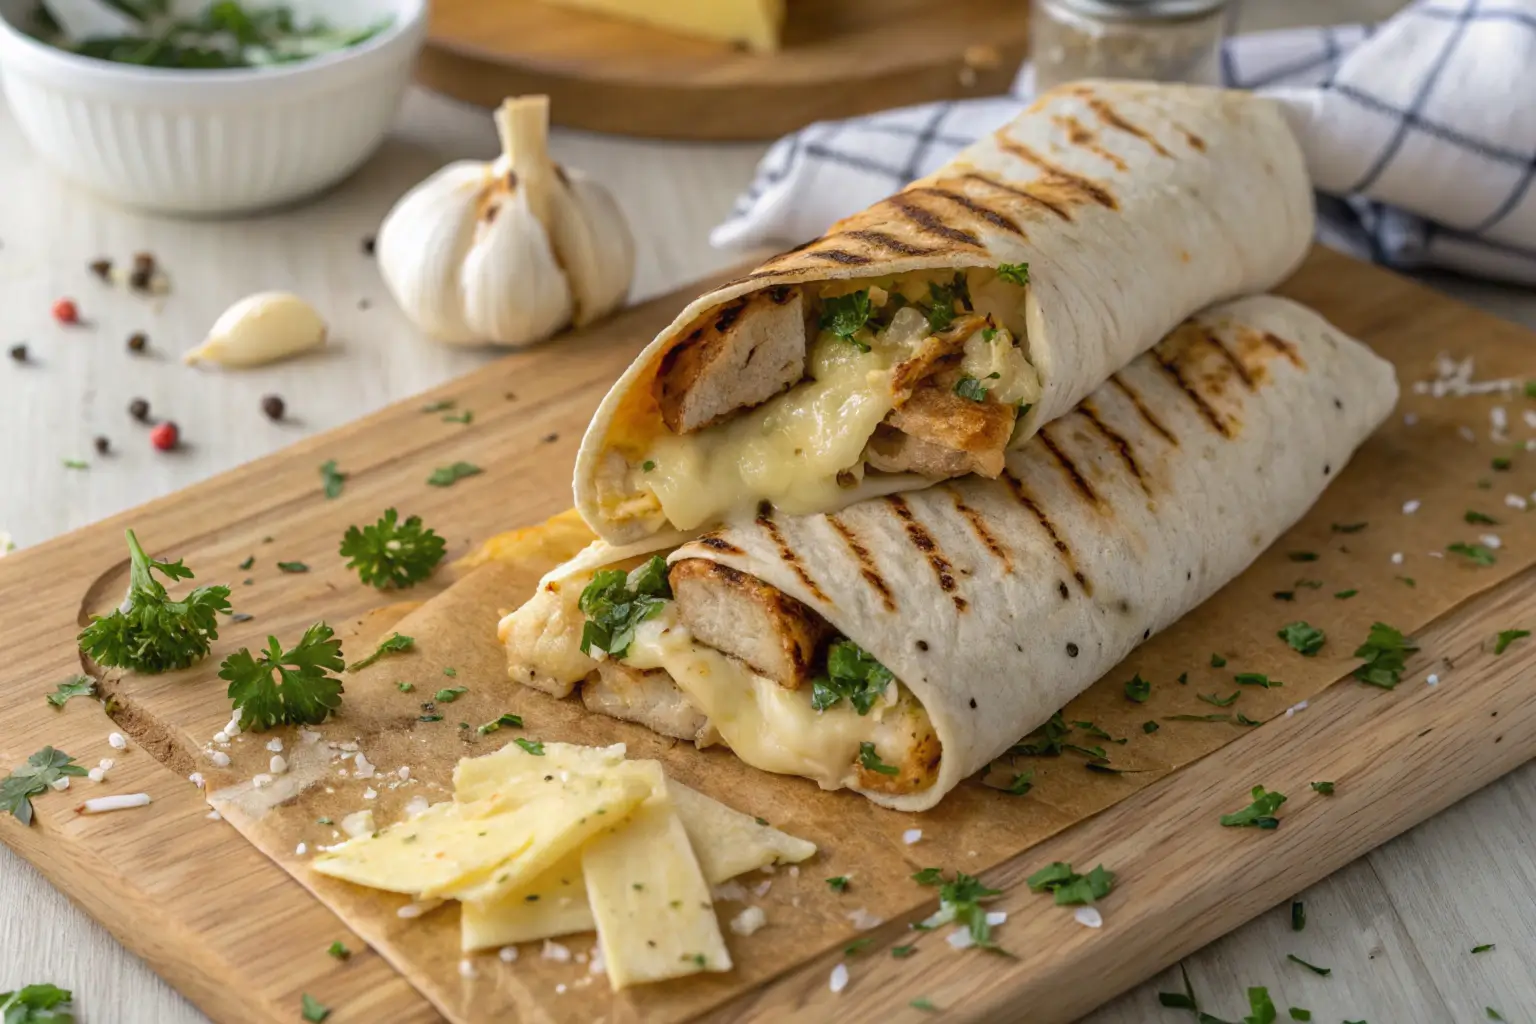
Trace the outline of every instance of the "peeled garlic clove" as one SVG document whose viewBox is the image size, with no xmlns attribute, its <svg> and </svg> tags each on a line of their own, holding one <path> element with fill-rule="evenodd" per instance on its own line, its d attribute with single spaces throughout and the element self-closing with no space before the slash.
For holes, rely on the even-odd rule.
<svg viewBox="0 0 1536 1024">
<path fill-rule="evenodd" d="M 466 161 L 452 164 L 411 189 L 388 213 L 377 235 L 375 253 L 381 273 L 396 303 L 425 334 L 437 341 L 458 344 L 478 344 L 487 340 L 467 323 L 459 279 L 465 257 L 474 238 L 484 192 L 495 188 L 486 163 Z"/>
<path fill-rule="evenodd" d="M 570 287 L 555 258 L 542 224 L 531 210 L 527 190 L 520 188 L 496 196 L 476 227 L 476 238 L 465 257 L 460 278 L 465 319 L 473 332 L 483 340 L 516 348 L 544 340 L 570 321 L 573 303 Z"/>
<path fill-rule="evenodd" d="M 569 278 L 575 302 L 574 324 L 579 327 L 605 316 L 625 303 L 633 273 L 635 257 L 634 241 L 616 202 L 608 190 L 578 170 L 555 167 L 560 182 L 552 200 L 550 229 L 555 250 Z"/>
<path fill-rule="evenodd" d="M 184 355 L 185 363 L 211 362 L 225 367 L 242 368 L 264 365 L 322 345 L 327 338 L 327 327 L 316 310 L 301 298 L 285 292 L 266 292 L 249 296 L 233 304 L 216 320 L 204 342 Z"/>
</svg>

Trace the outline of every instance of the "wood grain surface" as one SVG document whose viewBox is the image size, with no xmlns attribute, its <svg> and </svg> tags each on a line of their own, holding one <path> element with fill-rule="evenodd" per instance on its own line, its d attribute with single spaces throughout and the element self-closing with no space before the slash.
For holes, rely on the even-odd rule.
<svg viewBox="0 0 1536 1024">
<path fill-rule="evenodd" d="M 1100 858 L 1122 872 L 1121 889 L 1105 903 L 1106 929 L 1091 933 L 1014 888 L 998 904 L 1012 912 L 1008 942 L 1031 951 L 1032 970 L 977 955 L 946 957 L 931 935 L 919 940 L 922 971 L 874 954 L 855 964 L 855 983 L 833 1004 L 824 982 L 838 952 L 806 949 L 810 962 L 719 1013 L 780 1020 L 792 1006 L 814 1018 L 886 1019 L 918 995 L 955 1010 L 958 1019 L 987 1019 L 1028 1009 L 1031 1020 L 1067 1020 L 1530 757 L 1536 748 L 1535 646 L 1522 644 L 1495 661 L 1482 649 L 1491 632 L 1536 611 L 1522 577 L 1462 607 L 1431 631 L 1415 673 L 1442 656 L 1457 664 L 1456 685 L 1381 694 L 1358 686 L 1334 687 L 1307 714 L 1277 720 L 986 876 L 1010 884 L 1046 860 Z M 10 653 L 9 684 L 0 685 L 0 759 L 13 764 L 47 741 L 90 763 L 111 753 L 104 740 L 114 726 L 88 701 L 54 712 L 40 700 L 53 681 L 76 668 L 71 640 L 85 605 L 94 606 L 120 587 L 123 556 L 120 529 L 128 521 L 157 544 L 198 550 L 198 563 L 328 557 L 341 523 L 360 509 L 407 500 L 452 523 L 451 552 L 458 555 L 491 530 L 540 518 L 568 502 L 564 484 L 577 434 L 605 384 L 678 299 L 631 312 L 563 349 L 502 361 L 427 397 L 455 397 L 465 408 L 513 410 L 516 428 L 475 434 L 421 413 L 415 400 L 119 518 L 7 559 L 0 567 L 0 640 Z M 126 690 L 116 725 L 135 739 L 113 773 L 111 791 L 150 791 L 155 807 L 103 818 L 76 818 L 70 795 L 42 797 L 36 829 L 0 822 L 0 835 L 219 1020 L 291 1021 L 300 991 L 323 992 L 342 1022 L 435 1019 L 418 997 L 371 954 L 341 966 L 320 953 L 345 928 L 222 824 L 206 822 L 200 796 L 182 777 L 195 765 L 179 732 L 200 734 L 208 728 L 148 715 Z M 1470 334 L 1516 342 L 1521 332 L 1343 257 L 1320 253 L 1287 289 L 1368 338 Z M 1230 809 L 1232 778 L 1334 777 L 1342 791 L 1334 800 L 1297 799 L 1290 829 L 1234 840 L 1254 847 L 1239 873 L 1222 870 L 1233 836 L 1188 827 Z M 376 596 L 325 577 L 257 575 L 241 604 L 257 615 L 251 633 L 301 599 L 336 622 L 378 605 Z M 485 488 L 492 474 L 419 498 L 427 471 L 461 457 L 495 466 L 495 478 L 524 484 L 514 493 Z M 342 502 L 322 502 L 316 466 L 329 457 L 353 474 Z M 876 934 L 886 944 L 902 943 L 915 908 Z M 213 718 L 222 700 L 184 692 L 184 707 Z M 1504 1006 L 1519 1006 L 1520 988 L 1510 987 Z M 1516 942 L 1503 944 L 1507 954 L 1532 956 Z M 173 689 L 170 677 L 147 685 Z"/>
<path fill-rule="evenodd" d="M 1025 55 L 1029 5 L 1021 0 L 838 0 L 790 0 L 782 51 L 763 55 L 600 15 L 549 6 L 534 0 L 434 0 L 429 42 L 418 63 L 417 78 L 427 87 L 468 102 L 491 107 L 508 95 L 537 92 L 551 95 L 553 118 L 561 125 L 626 135 L 695 140 L 770 139 L 820 119 L 836 118 L 938 99 L 1005 93 Z"/>
</svg>

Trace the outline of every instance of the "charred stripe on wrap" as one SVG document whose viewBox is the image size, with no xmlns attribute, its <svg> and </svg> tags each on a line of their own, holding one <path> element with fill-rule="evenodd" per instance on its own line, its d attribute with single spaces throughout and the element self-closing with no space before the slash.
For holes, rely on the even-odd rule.
<svg viewBox="0 0 1536 1024">
<path fill-rule="evenodd" d="M 717 534 L 709 533 L 698 538 L 697 543 L 716 552 L 728 555 L 741 556 L 746 554 L 742 549 L 730 543 Z"/>
<path fill-rule="evenodd" d="M 1099 416 L 1090 400 L 1084 399 L 1076 409 L 1116 450 L 1122 461 L 1134 476 L 1144 492 L 1151 496 L 1148 484 L 1136 459 L 1132 448 L 1127 439 L 1106 425 Z"/>
<path fill-rule="evenodd" d="M 1147 143 L 1155 152 L 1164 157 L 1171 157 L 1171 153 L 1146 131 L 1124 120 L 1108 102 L 1099 97 L 1090 94 L 1084 96 L 1085 101 L 1103 123 L 1109 126 L 1136 137 Z"/>
<path fill-rule="evenodd" d="M 1219 336 L 1215 332 L 1204 326 L 1199 326 L 1199 330 L 1205 341 L 1219 352 L 1249 392 L 1255 391 L 1255 382 L 1247 367 L 1237 355 L 1228 349 Z"/>
<path fill-rule="evenodd" d="M 1267 331 L 1262 333 L 1261 338 L 1265 344 L 1283 356 L 1295 366 L 1304 369 L 1304 364 L 1300 358 L 1295 346 L 1291 343 Z"/>
<path fill-rule="evenodd" d="M 1004 574 L 1011 574 L 1013 569 L 1011 554 L 1008 549 L 989 529 L 982 513 L 966 504 L 962 494 L 952 487 L 946 486 L 945 489 L 951 498 L 957 511 L 964 517 L 977 538 L 988 550 L 991 554 L 1002 562 Z"/>
<path fill-rule="evenodd" d="M 1199 136 L 1182 125 L 1175 123 L 1176 130 L 1180 132 L 1189 146 L 1197 151 L 1204 152 L 1207 148 L 1204 140 Z"/>
<path fill-rule="evenodd" d="M 982 247 L 978 238 L 970 232 L 949 226 L 936 214 L 908 198 L 910 194 L 903 192 L 889 198 L 884 202 L 895 209 L 907 220 L 928 234 L 944 238 L 957 243 L 979 248 Z"/>
<path fill-rule="evenodd" d="M 785 540 L 772 516 L 773 510 L 771 504 L 765 501 L 758 506 L 756 522 L 769 536 L 778 550 L 780 557 L 795 573 L 801 582 L 816 599 L 825 603 L 828 598 L 805 568 L 799 556 Z"/>
<path fill-rule="evenodd" d="M 1090 483 L 1067 454 L 1059 447 L 1043 425 L 1037 433 L 1037 438 L 1052 455 L 1064 471 L 1076 489 L 1091 503 L 1097 505 L 1101 504 L 1099 497 Z"/>
<path fill-rule="evenodd" d="M 1119 208 L 1116 200 L 1104 187 L 1086 178 L 1068 171 L 1048 160 L 1027 146 L 1013 139 L 1002 130 L 996 133 L 999 148 L 1039 169 L 1049 177 L 1058 180 L 1100 205 L 1113 210 Z"/>
<path fill-rule="evenodd" d="M 938 250 L 930 248 L 912 245 L 883 232 L 871 229 L 847 231 L 843 236 L 861 241 L 874 247 L 905 256 L 925 256 L 935 254 Z"/>
<path fill-rule="evenodd" d="M 1153 414 L 1143 401 L 1140 395 L 1131 388 L 1118 374 L 1110 375 L 1109 383 L 1113 385 L 1131 402 L 1145 423 L 1158 433 L 1172 445 L 1178 446 L 1178 440 Z"/>
<path fill-rule="evenodd" d="M 1070 548 L 1061 538 L 1050 519 L 1029 493 L 1018 478 L 1005 471 L 1001 476 L 1015 498 L 1030 511 L 1053 544 L 1065 565 L 1087 595 L 1092 596 L 1092 588 L 1082 572 L 1076 568 L 1075 558 Z"/>
<path fill-rule="evenodd" d="M 940 588 L 951 596 L 957 610 L 964 612 L 968 606 L 968 602 L 956 593 L 957 583 L 953 574 L 953 566 L 944 556 L 933 537 L 915 517 L 906 501 L 899 495 L 888 495 L 884 500 L 903 522 L 907 537 L 912 545 L 924 554 L 934 572 Z"/>
<path fill-rule="evenodd" d="M 844 265 L 862 265 L 874 262 L 871 257 L 841 249 L 809 250 L 803 256 Z"/>
<path fill-rule="evenodd" d="M 1066 209 L 1044 198 L 1032 194 L 1025 190 L 975 172 L 969 172 L 962 176 L 966 180 L 977 181 L 1014 196 L 1036 206 L 1044 208 L 1061 219 L 1069 222 L 1073 219 Z"/>
<path fill-rule="evenodd" d="M 1218 433 L 1227 438 L 1232 437 L 1230 428 L 1203 396 L 1193 387 L 1173 360 L 1166 359 L 1157 347 L 1150 352 L 1157 363 L 1178 386 L 1183 393 L 1195 404 L 1204 417 Z"/>
<path fill-rule="evenodd" d="M 1021 227 L 1009 217 L 978 202 L 961 193 L 937 187 L 920 187 L 907 190 L 906 195 L 920 194 L 937 196 L 962 207 L 996 227 L 1024 238 L 1025 233 Z"/>
<path fill-rule="evenodd" d="M 896 612 L 897 606 L 893 592 L 880 574 L 871 554 L 850 527 L 835 515 L 829 515 L 824 518 L 828 524 L 841 538 L 859 564 L 861 576 L 879 595 L 882 603 L 888 612 Z"/>
</svg>

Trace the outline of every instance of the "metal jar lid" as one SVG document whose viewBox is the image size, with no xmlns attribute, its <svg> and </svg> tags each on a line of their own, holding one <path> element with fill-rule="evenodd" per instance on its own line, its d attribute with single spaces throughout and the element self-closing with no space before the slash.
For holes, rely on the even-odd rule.
<svg viewBox="0 0 1536 1024">
<path fill-rule="evenodd" d="M 1138 20 L 1185 19 L 1209 14 L 1227 6 L 1229 0 L 1052 0 L 1056 4 L 1086 16 L 1110 20 Z"/>
</svg>

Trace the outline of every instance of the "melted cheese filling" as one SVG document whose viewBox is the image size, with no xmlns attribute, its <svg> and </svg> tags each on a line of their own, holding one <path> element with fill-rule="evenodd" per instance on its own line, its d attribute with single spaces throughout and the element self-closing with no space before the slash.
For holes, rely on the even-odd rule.
<svg viewBox="0 0 1536 1024">
<path fill-rule="evenodd" d="M 893 367 L 913 355 L 930 332 L 924 315 L 909 305 L 896 313 L 889 328 L 877 336 L 865 331 L 858 336 L 871 348 L 867 351 L 822 330 L 807 348 L 806 380 L 760 406 L 740 412 L 723 422 L 690 434 L 662 433 L 635 467 L 634 483 L 653 494 L 675 529 L 688 530 L 755 507 L 765 499 L 789 515 L 833 511 L 859 499 L 899 489 L 912 478 L 893 473 L 888 487 L 871 478 L 863 488 L 854 486 L 866 479 L 863 452 L 875 429 L 896 406 L 890 383 Z M 1024 290 L 987 271 L 971 271 L 967 279 L 974 309 L 1000 326 L 989 342 L 979 331 L 967 340 L 960 372 L 981 381 L 992 401 L 1013 404 L 1035 400 L 1041 385 L 1022 343 L 1013 343 L 1023 323 Z M 931 275 L 908 275 L 889 286 L 915 302 L 925 300 Z M 871 284 L 855 281 L 826 288 L 827 295 L 856 291 Z"/>
</svg>

